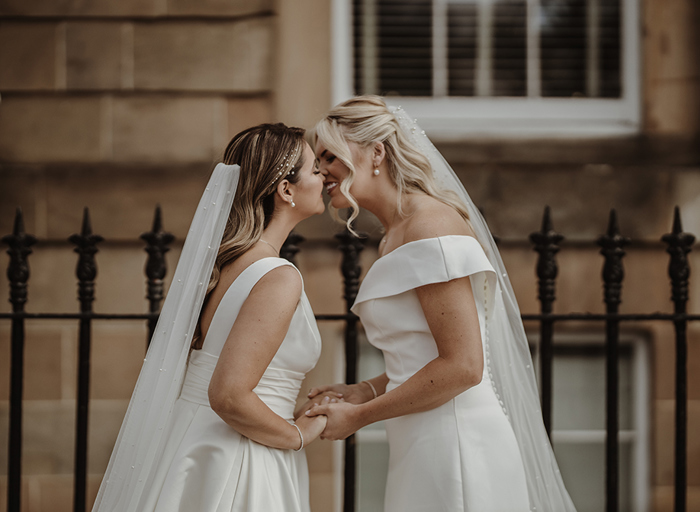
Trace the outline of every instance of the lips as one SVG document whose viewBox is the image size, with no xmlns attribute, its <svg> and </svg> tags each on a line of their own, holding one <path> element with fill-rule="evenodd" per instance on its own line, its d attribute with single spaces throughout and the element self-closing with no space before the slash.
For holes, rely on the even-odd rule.
<svg viewBox="0 0 700 512">
<path fill-rule="evenodd" d="M 330 183 L 328 183 L 324 186 L 326 187 L 326 191 L 329 195 L 338 185 L 338 183 L 334 182 Z"/>
</svg>

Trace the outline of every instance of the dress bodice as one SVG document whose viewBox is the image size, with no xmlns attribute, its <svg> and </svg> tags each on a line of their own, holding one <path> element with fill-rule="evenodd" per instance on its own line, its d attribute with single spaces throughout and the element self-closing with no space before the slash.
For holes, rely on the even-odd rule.
<svg viewBox="0 0 700 512">
<path fill-rule="evenodd" d="M 315 366 L 321 352 L 321 340 L 312 309 L 303 290 L 302 294 L 285 337 L 254 391 L 274 412 L 286 419 L 292 419 L 298 394 L 305 374 Z M 192 351 L 190 357 L 181 395 L 183 399 L 209 406 L 208 395 L 208 386 L 219 356 L 242 306 L 255 284 L 268 272 L 282 265 L 294 266 L 286 260 L 279 258 L 264 258 L 253 263 L 242 271 L 223 296 L 212 319 L 201 350 Z"/>
<path fill-rule="evenodd" d="M 438 355 L 437 348 L 415 290 L 421 286 L 469 276 L 479 318 L 482 345 L 486 343 L 486 317 L 493 300 L 493 291 L 495 287 L 495 273 L 478 241 L 470 236 L 446 236 L 435 238 L 423 239 L 405 244 L 377 260 L 369 270 L 364 279 L 352 309 L 361 319 L 370 343 L 382 351 L 385 359 L 386 373 L 390 380 L 387 391 L 401 384 Z M 488 379 L 486 363 L 484 369 L 484 378 Z M 485 346 L 484 358 L 488 352 Z"/>
</svg>

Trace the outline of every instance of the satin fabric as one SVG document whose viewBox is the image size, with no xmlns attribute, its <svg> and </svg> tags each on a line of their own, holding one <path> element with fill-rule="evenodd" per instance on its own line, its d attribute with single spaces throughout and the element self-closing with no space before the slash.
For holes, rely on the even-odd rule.
<svg viewBox="0 0 700 512">
<path fill-rule="evenodd" d="M 385 498 L 385 512 L 525 512 L 530 508 L 525 473 L 519 448 L 505 408 L 492 383 L 489 367 L 489 338 L 487 318 L 494 305 L 497 282 L 494 271 L 478 240 L 465 236 L 446 236 L 407 243 L 377 260 L 367 273 L 352 309 L 361 319 L 370 343 L 384 353 L 389 392 L 403 383 L 438 355 L 437 347 L 414 289 L 428 284 L 444 282 L 469 276 L 478 314 L 484 358 L 484 371 L 481 382 L 441 406 L 429 411 L 398 417 L 385 421 L 390 450 L 389 470 Z"/>
<path fill-rule="evenodd" d="M 191 353 L 180 396 L 175 403 L 170 421 L 166 427 L 164 450 L 151 484 L 142 497 L 138 510 L 145 512 L 305 512 L 309 511 L 308 469 L 304 451 L 282 450 L 263 446 L 243 436 L 223 421 L 209 406 L 208 386 L 220 353 L 243 303 L 258 280 L 274 268 L 292 263 L 280 258 L 264 258 L 253 263 L 243 271 L 227 290 L 216 311 L 201 349 Z M 310 305 L 303 291 L 285 338 L 254 391 L 274 412 L 291 422 L 299 390 L 305 374 L 314 367 L 320 355 L 321 340 Z"/>
</svg>

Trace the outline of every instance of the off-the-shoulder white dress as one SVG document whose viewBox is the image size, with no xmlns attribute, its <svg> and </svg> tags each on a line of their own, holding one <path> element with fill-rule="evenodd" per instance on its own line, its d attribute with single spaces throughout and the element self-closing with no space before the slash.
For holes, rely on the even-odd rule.
<svg viewBox="0 0 700 512">
<path fill-rule="evenodd" d="M 522 460 L 515 436 L 504 409 L 493 388 L 486 363 L 482 381 L 443 405 L 430 411 L 402 416 L 385 421 L 390 450 L 389 470 L 385 499 L 385 512 L 524 512 L 529 510 L 528 492 Z M 489 339 L 485 320 L 492 306 L 496 282 L 494 271 L 477 240 L 467 236 L 445 236 L 407 243 L 377 260 L 367 273 L 352 309 L 361 319 L 370 343 L 382 351 L 389 380 L 387 391 L 396 388 L 437 356 L 438 352 L 415 290 L 421 286 L 469 276 L 477 308 L 485 360 L 487 364 L 489 343 L 499 342 Z"/>
<path fill-rule="evenodd" d="M 227 424 L 211 409 L 208 399 L 208 385 L 222 349 L 241 307 L 258 280 L 273 269 L 291 263 L 279 258 L 264 258 L 253 263 L 242 272 L 226 292 L 215 312 L 202 348 L 191 353 L 180 397 L 176 401 L 165 439 L 165 449 L 152 482 L 145 492 L 138 510 L 144 512 L 309 512 L 308 470 L 304 451 L 276 449 L 261 445 L 243 436 Z M 304 374 L 314 367 L 320 355 L 321 340 L 310 304 L 303 291 L 285 338 L 254 391 L 271 410 L 291 422 L 297 398 Z"/>
</svg>

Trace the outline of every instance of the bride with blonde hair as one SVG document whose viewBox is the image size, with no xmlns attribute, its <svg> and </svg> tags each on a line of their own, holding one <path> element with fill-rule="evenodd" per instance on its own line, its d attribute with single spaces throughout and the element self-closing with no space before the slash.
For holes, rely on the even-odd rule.
<svg viewBox="0 0 700 512">
<path fill-rule="evenodd" d="M 385 512 L 528 511 L 570 512 L 576 510 L 563 484 L 542 420 L 532 362 L 517 303 L 505 269 L 488 227 L 451 168 L 412 118 L 401 107 L 390 110 L 379 96 L 361 96 L 337 105 L 316 126 L 315 152 L 333 208 L 351 208 L 347 227 L 363 207 L 378 217 L 386 232 L 379 245 L 379 258 L 366 274 L 352 310 L 360 317 L 370 343 L 384 353 L 386 373 L 352 386 L 339 384 L 312 389 L 309 398 L 333 391 L 345 402 L 316 405 L 306 413 L 309 417 L 328 416 L 322 439 L 343 439 L 369 423 L 385 420 L 390 453 L 385 502 Z"/>
</svg>

